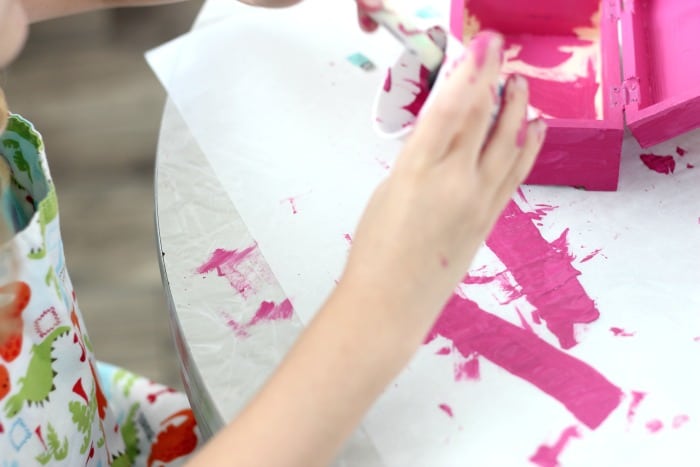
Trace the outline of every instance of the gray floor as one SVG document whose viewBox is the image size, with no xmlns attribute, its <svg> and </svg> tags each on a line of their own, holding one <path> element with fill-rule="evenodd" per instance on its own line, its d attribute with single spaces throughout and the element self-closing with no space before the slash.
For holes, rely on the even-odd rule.
<svg viewBox="0 0 700 467">
<path fill-rule="evenodd" d="M 158 381 L 180 387 L 177 363 L 169 331 L 155 248 L 153 217 L 153 170 L 158 131 L 165 94 L 143 59 L 143 52 L 188 30 L 201 4 L 193 1 L 176 5 L 95 13 L 33 25 L 28 45 L 19 59 L 0 75 L 0 82 L 6 92 L 11 109 L 31 119 L 44 136 L 49 159 L 59 198 L 62 230 L 68 265 L 98 358 L 127 367 Z"/>
</svg>

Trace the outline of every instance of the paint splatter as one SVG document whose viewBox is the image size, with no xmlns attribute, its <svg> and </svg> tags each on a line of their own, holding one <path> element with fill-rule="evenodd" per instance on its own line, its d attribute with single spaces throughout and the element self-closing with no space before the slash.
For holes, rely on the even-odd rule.
<svg viewBox="0 0 700 467">
<path fill-rule="evenodd" d="M 689 421 L 689 416 L 684 414 L 679 415 L 675 416 L 672 422 L 672 426 L 675 430 L 679 428 Z"/>
<path fill-rule="evenodd" d="M 679 156 L 683 157 L 687 152 L 688 151 L 678 146 L 676 148 L 676 152 Z"/>
<path fill-rule="evenodd" d="M 580 260 L 580 263 L 584 263 L 592 259 L 596 256 L 601 252 L 601 249 L 597 249 L 595 250 Z"/>
<path fill-rule="evenodd" d="M 419 81 L 407 79 L 405 80 L 413 85 L 417 86 L 417 92 L 414 96 L 414 100 L 409 104 L 402 108 L 406 110 L 415 116 L 417 116 L 424 104 L 430 92 L 430 71 L 425 66 L 421 65 L 419 73 Z"/>
<path fill-rule="evenodd" d="M 387 71 L 387 73 L 383 87 L 384 92 L 390 92 L 392 87 L 392 72 L 390 67 Z"/>
<path fill-rule="evenodd" d="M 233 330 L 238 337 L 248 337 L 250 328 L 262 322 L 267 321 L 287 320 L 292 318 L 293 314 L 293 307 L 290 300 L 286 299 L 278 304 L 273 302 L 263 301 L 254 315 L 247 323 L 242 324 L 229 317 L 226 322 L 227 326 Z"/>
<path fill-rule="evenodd" d="M 216 249 L 212 254 L 209 260 L 200 266 L 196 271 L 200 274 L 206 274 L 216 269 L 218 277 L 225 277 L 233 288 L 239 292 L 244 298 L 254 291 L 250 278 L 267 276 L 264 271 L 267 267 L 257 251 L 257 244 L 254 244 L 240 251 L 235 249 L 234 250 Z"/>
<path fill-rule="evenodd" d="M 562 348 L 569 349 L 577 344 L 574 332 L 574 325 L 590 323 L 599 318 L 599 312 L 577 278 L 582 273 L 573 267 L 566 240 L 567 228 L 555 242 L 547 242 L 533 223 L 529 214 L 522 211 L 516 202 L 510 201 L 486 242 L 487 245 L 505 265 L 514 279 L 519 284 L 520 292 L 538 312 L 540 318 L 546 322 L 547 327 L 557 338 Z"/>
<path fill-rule="evenodd" d="M 700 342 L 700 336 L 696 336 L 698 337 L 694 337 L 694 341 L 696 342 Z M 699 217 L 699 221 L 700 223 L 700 219 Z"/>
<path fill-rule="evenodd" d="M 631 391 L 631 395 L 632 401 L 631 399 L 630 405 L 627 412 L 627 419 L 629 423 L 632 423 L 634 418 L 636 414 L 636 411 L 639 405 L 646 396 L 646 392 L 636 391 Z"/>
<path fill-rule="evenodd" d="M 407 36 L 411 36 L 415 35 L 420 34 L 423 32 L 421 29 L 407 29 L 405 25 L 403 23 L 399 23 L 398 26 L 399 31 L 403 34 Z"/>
<path fill-rule="evenodd" d="M 351 235 L 347 233 L 346 232 L 343 236 L 346 241 L 349 245 L 352 245 L 353 240 Z"/>
<path fill-rule="evenodd" d="M 527 213 L 527 214 L 532 220 L 539 221 L 543 219 L 548 213 L 558 208 L 559 207 L 547 204 L 536 204 L 534 210 Z M 520 195 L 523 196 L 525 195 Z"/>
<path fill-rule="evenodd" d="M 389 164 L 378 157 L 375 157 L 375 160 L 383 169 L 388 170 L 391 168 Z M 379 122 L 379 119 L 378 120 Z"/>
<path fill-rule="evenodd" d="M 585 363 L 559 350 L 534 334 L 483 310 L 473 301 L 453 295 L 428 336 L 427 343 L 439 335 L 452 341 L 454 348 L 466 359 L 477 353 L 514 375 L 532 384 L 565 406 L 574 416 L 591 429 L 597 428 L 620 403 L 623 392 L 597 371 Z"/>
<path fill-rule="evenodd" d="M 451 407 L 447 404 L 443 403 L 438 405 L 439 409 L 441 410 L 451 418 L 453 418 L 453 411 Z"/>
<path fill-rule="evenodd" d="M 613 334 L 614 336 L 621 337 L 631 337 L 635 335 L 635 333 L 626 331 L 624 329 L 617 327 L 611 327 L 610 330 Z"/>
<path fill-rule="evenodd" d="M 558 458 L 571 439 L 576 438 L 580 438 L 580 434 L 578 430 L 575 426 L 570 426 L 563 431 L 553 446 L 543 445 L 539 446 L 535 454 L 530 457 L 529 460 L 540 467 L 558 467 L 559 465 Z"/>
<path fill-rule="evenodd" d="M 535 332 L 534 331 L 532 327 L 526 320 L 520 310 L 516 307 L 516 312 L 519 318 L 521 325 L 521 327 L 531 332 Z"/>
<path fill-rule="evenodd" d="M 449 355 L 451 352 L 451 348 L 449 347 L 442 347 L 436 351 L 436 355 Z"/>
<path fill-rule="evenodd" d="M 286 202 L 290 205 L 292 212 L 295 216 L 298 212 L 298 210 L 296 204 L 296 198 L 294 197 L 289 197 L 282 200 L 282 202 Z"/>
<path fill-rule="evenodd" d="M 662 174 L 670 174 L 674 172 L 675 168 L 675 161 L 672 155 L 666 155 L 662 156 L 653 154 L 643 154 L 639 156 L 641 160 L 649 169 Z"/>
<path fill-rule="evenodd" d="M 480 379 L 480 365 L 477 353 L 472 353 L 463 360 L 455 361 L 453 368 L 454 376 L 455 381 L 468 381 L 466 380 L 477 381 Z"/>
<path fill-rule="evenodd" d="M 646 428 L 652 433 L 656 433 L 662 429 L 663 428 L 663 424 L 660 420 L 656 419 L 652 420 L 651 420 L 646 423 Z"/>
<path fill-rule="evenodd" d="M 695 168 L 695 165 L 688 163 L 687 162 L 686 166 L 688 169 L 692 169 Z"/>
</svg>

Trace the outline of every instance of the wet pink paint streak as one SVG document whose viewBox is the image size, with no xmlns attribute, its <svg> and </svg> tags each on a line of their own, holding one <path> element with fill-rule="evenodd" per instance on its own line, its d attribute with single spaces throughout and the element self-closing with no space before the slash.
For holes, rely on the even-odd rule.
<svg viewBox="0 0 700 467">
<path fill-rule="evenodd" d="M 449 355 L 451 352 L 451 348 L 449 347 L 443 347 L 436 351 L 436 355 Z"/>
<path fill-rule="evenodd" d="M 463 360 L 455 362 L 453 369 L 455 381 L 468 381 L 466 380 L 477 381 L 480 379 L 480 365 L 477 353 L 472 353 Z"/>
<path fill-rule="evenodd" d="M 383 87 L 384 92 L 390 92 L 392 87 L 392 79 L 391 68 L 387 69 L 387 73 Z"/>
<path fill-rule="evenodd" d="M 646 428 L 652 433 L 656 433 L 662 429 L 663 428 L 663 424 L 660 420 L 656 419 L 654 420 L 650 420 L 650 421 L 646 423 Z"/>
<path fill-rule="evenodd" d="M 676 152 L 679 156 L 683 157 L 687 152 L 686 150 L 678 146 L 677 148 L 676 146 Z"/>
<path fill-rule="evenodd" d="M 645 392 L 637 391 L 631 391 L 631 395 L 632 399 L 629 407 L 627 413 L 627 419 L 629 423 L 632 423 L 636 414 L 636 411 L 639 405 L 643 400 L 647 394 Z"/>
<path fill-rule="evenodd" d="M 562 432 L 559 438 L 553 446 L 541 445 L 538 449 L 535 454 L 530 457 L 529 460 L 540 467 L 559 467 L 558 457 L 563 451 L 569 441 L 573 438 L 579 438 L 580 434 L 578 430 L 575 426 L 570 426 Z"/>
<path fill-rule="evenodd" d="M 633 332 L 628 332 L 621 328 L 617 327 L 611 327 L 610 330 L 614 335 L 614 336 L 623 337 L 632 337 L 636 334 Z"/>
<path fill-rule="evenodd" d="M 516 136 L 516 144 L 518 148 L 522 148 L 524 145 L 527 137 L 528 123 L 527 119 L 523 119 L 523 120 Z"/>
<path fill-rule="evenodd" d="M 689 421 L 689 416 L 684 414 L 680 414 L 682 415 L 678 415 L 673 419 L 672 424 L 673 429 L 677 429 L 679 428 Z"/>
<path fill-rule="evenodd" d="M 417 81 L 406 79 L 406 81 L 418 87 L 418 92 L 416 93 L 412 102 L 403 108 L 415 116 L 417 116 L 424 104 L 430 92 L 430 71 L 425 66 L 421 65 L 419 73 L 419 81 Z"/>
<path fill-rule="evenodd" d="M 659 156 L 661 155 L 647 154 L 641 154 L 640 157 L 641 161 L 651 170 L 655 171 L 662 174 L 670 174 L 674 172 L 675 168 L 675 161 L 673 156 L 669 155 Z"/>
<path fill-rule="evenodd" d="M 447 404 L 441 403 L 443 404 L 439 404 L 438 407 L 451 418 L 453 417 L 453 411 L 451 407 Z"/>
<path fill-rule="evenodd" d="M 234 250 L 216 249 L 213 253 L 209 260 L 199 267 L 196 271 L 200 274 L 206 274 L 216 269 L 218 277 L 225 277 L 233 288 L 237 290 L 243 297 L 247 297 L 253 290 L 252 285 L 247 277 L 239 270 L 241 265 L 244 261 L 249 260 L 250 255 L 256 250 L 258 244 L 254 244 L 240 251 Z"/>
<path fill-rule="evenodd" d="M 226 324 L 240 337 L 248 337 L 250 328 L 260 323 L 266 321 L 289 320 L 293 315 L 293 307 L 290 300 L 286 299 L 277 305 L 273 302 L 263 301 L 260 305 L 254 316 L 245 324 L 241 324 L 230 318 L 228 319 Z"/>
<path fill-rule="evenodd" d="M 557 337 L 562 348 L 567 349 L 577 345 L 573 325 L 593 322 L 600 316 L 594 302 L 589 297 L 577 278 L 581 273 L 572 266 L 572 259 L 566 244 L 566 236 L 568 229 L 554 242 L 547 242 L 533 223 L 529 214 L 523 212 L 515 202 L 511 201 L 507 206 L 486 243 L 505 265 L 519 285 L 522 293 L 536 310 L 540 318 L 545 321 L 548 329 Z"/>
<path fill-rule="evenodd" d="M 530 76 L 526 76 L 529 84 L 530 96 L 530 103 L 545 114 L 558 118 L 596 119 L 595 96 L 600 85 L 596 80 L 596 72 L 593 63 L 589 62 L 587 76 L 579 76 L 573 81 L 554 81 Z"/>
<path fill-rule="evenodd" d="M 584 263 L 592 259 L 596 256 L 601 252 L 601 249 L 597 249 L 595 250 L 580 260 L 580 263 Z"/>
<path fill-rule="evenodd" d="M 534 334 L 480 309 L 473 301 L 453 295 L 441 314 L 427 338 L 428 342 L 439 335 L 452 341 L 455 349 L 467 358 L 477 353 L 514 375 L 532 384 L 564 405 L 574 416 L 591 429 L 598 427 L 619 404 L 622 396 L 621 390 L 590 366 L 543 341 Z"/>
</svg>

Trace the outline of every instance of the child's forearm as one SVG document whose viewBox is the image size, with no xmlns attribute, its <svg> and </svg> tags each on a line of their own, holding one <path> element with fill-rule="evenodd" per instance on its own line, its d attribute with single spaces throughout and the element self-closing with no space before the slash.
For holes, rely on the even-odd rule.
<svg viewBox="0 0 700 467">
<path fill-rule="evenodd" d="M 430 326 L 430 315 L 402 309 L 399 303 L 381 303 L 380 294 L 372 297 L 356 284 L 343 284 L 332 296 L 307 329 L 279 368 L 259 394 L 236 420 L 222 431 L 193 461 L 194 465 L 271 466 L 326 466 L 375 399 L 406 363 L 421 341 Z"/>
</svg>

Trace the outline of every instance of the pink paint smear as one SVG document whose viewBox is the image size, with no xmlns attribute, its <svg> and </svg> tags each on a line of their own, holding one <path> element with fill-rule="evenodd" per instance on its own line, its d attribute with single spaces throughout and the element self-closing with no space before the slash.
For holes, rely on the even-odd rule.
<svg viewBox="0 0 700 467">
<path fill-rule="evenodd" d="M 613 334 L 614 336 L 621 337 L 632 337 L 636 334 L 633 332 L 629 332 L 624 330 L 624 329 L 617 327 L 611 327 L 610 330 Z"/>
<path fill-rule="evenodd" d="M 681 427 L 690 420 L 689 416 L 684 414 L 680 414 L 682 415 L 678 415 L 673 419 L 672 424 L 673 429 L 677 429 Z"/>
<path fill-rule="evenodd" d="M 599 313 L 594 302 L 589 297 L 578 280 L 580 272 L 572 266 L 572 256 L 568 251 L 566 236 L 568 229 L 564 231 L 560 237 L 552 242 L 546 241 L 532 221 L 531 215 L 523 212 L 515 202 L 511 201 L 503 212 L 486 244 L 506 266 L 520 287 L 520 292 L 536 310 L 540 319 L 545 321 L 548 329 L 557 337 L 562 348 L 567 349 L 577 345 L 573 325 L 590 323 L 598 319 Z"/>
<path fill-rule="evenodd" d="M 414 100 L 409 104 L 402 108 L 406 110 L 416 117 L 422 108 L 430 92 L 430 71 L 425 66 L 421 65 L 419 75 L 419 81 L 406 79 L 406 81 L 418 87 L 418 90 L 414 97 Z"/>
<path fill-rule="evenodd" d="M 679 156 L 683 157 L 687 152 L 688 151 L 678 146 L 676 148 L 676 152 Z"/>
<path fill-rule="evenodd" d="M 630 407 L 628 408 L 627 415 L 627 419 L 629 423 L 632 423 L 636 414 L 636 411 L 639 405 L 643 400 L 647 394 L 645 392 L 637 391 L 631 391 L 631 395 L 632 399 L 630 403 Z"/>
<path fill-rule="evenodd" d="M 292 319 L 293 313 L 293 308 L 291 302 L 286 299 L 277 305 L 273 302 L 263 301 L 260 305 L 254 316 L 245 324 L 241 324 L 229 317 L 226 323 L 239 337 L 248 337 L 250 328 L 262 322 Z"/>
<path fill-rule="evenodd" d="M 242 267 L 244 263 L 255 259 L 260 260 L 257 255 L 250 255 L 257 250 L 257 245 L 255 244 L 240 251 L 234 250 L 216 249 L 212 254 L 209 260 L 199 267 L 196 271 L 200 274 L 206 274 L 214 270 L 216 270 L 218 276 L 227 278 L 231 286 L 235 289 L 245 298 L 253 291 L 253 287 L 248 278 L 247 270 L 250 270 L 249 264 L 247 268 Z"/>
<path fill-rule="evenodd" d="M 660 431 L 663 427 L 663 423 L 660 420 L 656 419 L 650 421 L 646 423 L 646 428 L 652 433 L 656 433 Z"/>
<path fill-rule="evenodd" d="M 582 259 L 581 259 L 580 263 L 584 263 L 592 259 L 596 256 L 601 252 L 601 249 L 597 249 L 595 250 L 586 256 Z"/>
<path fill-rule="evenodd" d="M 480 365 L 477 353 L 472 353 L 463 360 L 455 361 L 453 370 L 454 372 L 454 377 L 455 381 L 464 381 L 468 380 L 477 381 L 480 379 Z"/>
<path fill-rule="evenodd" d="M 564 405 L 574 416 L 591 429 L 597 428 L 619 404 L 622 396 L 621 390 L 590 366 L 543 341 L 534 334 L 480 309 L 478 305 L 470 300 L 453 295 L 427 338 L 428 342 L 439 335 L 452 341 L 455 349 L 466 359 L 477 353 L 514 375 L 532 384 Z"/>
<path fill-rule="evenodd" d="M 655 171 L 662 174 L 670 174 L 674 172 L 675 168 L 675 161 L 672 155 L 666 155 L 662 156 L 653 154 L 641 154 L 640 157 L 641 161 L 651 170 Z"/>
<path fill-rule="evenodd" d="M 559 438 L 553 446 L 541 445 L 538 449 L 535 454 L 530 457 L 529 460 L 540 467 L 559 467 L 558 457 L 563 451 L 569 441 L 574 438 L 580 438 L 580 434 L 578 430 L 575 426 L 570 426 L 562 432 Z"/>
<path fill-rule="evenodd" d="M 445 413 L 451 418 L 453 417 L 453 411 L 451 407 L 447 404 L 446 404 L 443 403 L 438 405 L 439 409 L 443 411 Z"/>
</svg>

